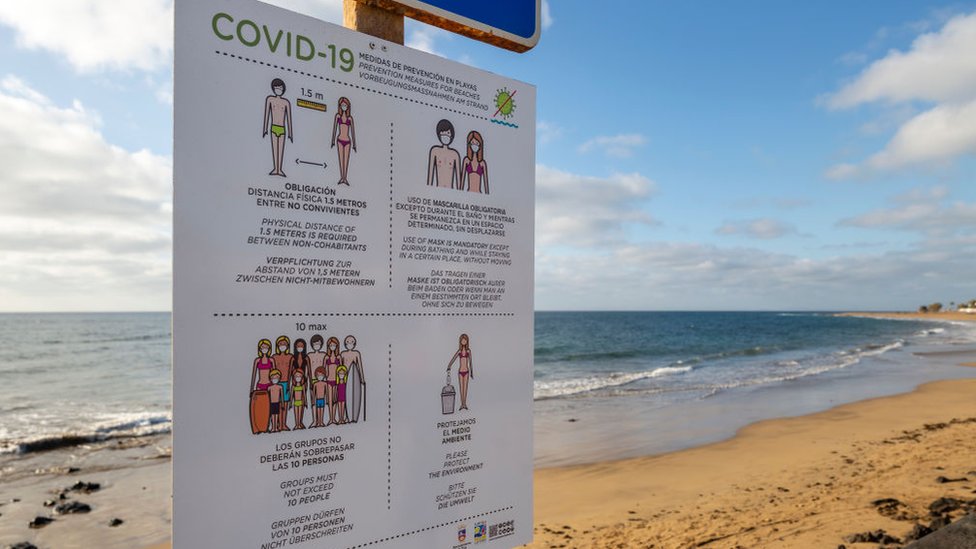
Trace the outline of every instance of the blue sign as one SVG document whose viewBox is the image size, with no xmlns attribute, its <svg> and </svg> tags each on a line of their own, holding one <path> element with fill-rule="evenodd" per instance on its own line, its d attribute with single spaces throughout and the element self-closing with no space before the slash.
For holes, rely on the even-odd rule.
<svg viewBox="0 0 976 549">
<path fill-rule="evenodd" d="M 535 46 L 539 39 L 541 24 L 541 0 L 387 0 L 403 8 L 405 15 L 470 37 L 517 51 L 525 51 Z M 377 3 L 383 5 L 382 1 Z"/>
</svg>

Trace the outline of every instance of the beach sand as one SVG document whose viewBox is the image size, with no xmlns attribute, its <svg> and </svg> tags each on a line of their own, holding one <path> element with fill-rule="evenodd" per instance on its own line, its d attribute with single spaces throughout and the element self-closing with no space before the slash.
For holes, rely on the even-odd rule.
<svg viewBox="0 0 976 549">
<path fill-rule="evenodd" d="M 900 539 L 918 522 L 930 523 L 928 505 L 944 495 L 967 501 L 976 499 L 976 379 L 928 383 L 912 393 L 851 404 L 809 416 L 765 421 L 745 428 L 729 441 L 664 455 L 582 466 L 539 470 L 535 476 L 536 541 L 529 547 L 700 547 L 717 548 L 752 547 L 838 547 L 846 535 L 881 529 Z M 897 498 L 896 512 L 901 520 L 883 516 L 871 502 L 886 498 Z M 938 482 L 939 477 L 968 479 L 960 482 Z M 849 548 L 878 546 L 847 543 Z"/>
<path fill-rule="evenodd" d="M 930 524 L 929 504 L 944 496 L 966 501 L 976 499 L 976 380 L 954 380 L 926 384 L 912 393 L 849 404 L 809 416 L 766 421 L 744 428 L 732 440 L 664 455 L 535 471 L 535 542 L 528 547 L 671 548 L 703 547 L 721 549 L 740 547 L 834 548 L 843 543 L 849 548 L 877 547 L 877 543 L 860 544 L 844 542 L 847 535 L 881 529 L 901 540 L 917 523 Z M 871 502 L 888 498 L 901 502 L 880 510 Z M 947 514 L 954 519 L 964 514 L 959 510 Z"/>
<path fill-rule="evenodd" d="M 976 314 L 964 313 L 952 311 L 943 311 L 936 313 L 904 312 L 852 312 L 840 313 L 836 316 L 847 316 L 894 319 L 929 320 L 936 321 L 959 321 L 976 322 Z"/>
<path fill-rule="evenodd" d="M 536 470 L 535 477 L 535 540 L 531 548 L 588 547 L 613 548 L 645 547 L 730 549 L 741 547 L 877 547 L 878 543 L 849 543 L 845 536 L 882 529 L 902 541 L 918 523 L 929 525 L 933 519 L 929 507 L 937 498 L 950 497 L 976 504 L 976 379 L 933 382 L 910 393 L 848 404 L 807 416 L 764 421 L 743 428 L 730 440 L 668 454 L 587 465 Z M 853 316 L 975 322 L 975 316 L 958 313 L 849 313 Z M 944 354 L 970 361 L 963 366 L 976 366 L 974 350 L 949 350 Z M 953 520 L 966 512 L 958 508 L 947 516 Z M 898 500 L 881 506 L 871 503 L 887 499 Z"/>
<path fill-rule="evenodd" d="M 0 548 L 27 541 L 41 548 L 86 549 L 93 547 L 120 548 L 136 548 L 163 542 L 170 538 L 171 516 L 171 436 L 161 436 L 126 439 L 31 454 L 24 458 L 24 465 L 34 470 L 0 474 Z M 89 512 L 59 515 L 43 502 L 52 501 L 58 504 L 75 502 L 91 507 Z M 38 517 L 53 518 L 53 522 L 37 529 L 28 529 L 28 523 Z M 115 526 L 110 525 L 114 518 L 123 522 Z M 85 488 L 71 490 L 77 484 Z"/>
</svg>

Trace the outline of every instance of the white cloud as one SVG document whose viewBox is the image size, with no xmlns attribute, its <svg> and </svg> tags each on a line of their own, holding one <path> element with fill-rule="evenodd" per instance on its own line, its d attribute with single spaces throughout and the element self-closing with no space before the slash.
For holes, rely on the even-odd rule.
<svg viewBox="0 0 976 549">
<path fill-rule="evenodd" d="M 7 76 L 0 83 L 0 162 L 5 167 L 0 189 L 6 200 L 0 201 L 0 294 L 4 310 L 32 309 L 63 310 L 96 308 L 102 310 L 142 308 L 168 309 L 169 303 L 171 231 L 171 161 L 145 150 L 130 152 L 107 143 L 99 132 L 100 118 L 77 102 L 68 107 L 59 106 L 15 77 Z"/>
<path fill-rule="evenodd" d="M 630 134 L 620 134 L 613 136 L 598 136 L 587 141 L 580 145 L 578 149 L 580 153 L 587 153 L 594 150 L 601 150 L 608 156 L 619 158 L 626 158 L 632 156 L 635 148 L 639 147 L 645 144 L 647 140 L 646 137 L 640 134 L 632 133 Z"/>
<path fill-rule="evenodd" d="M 909 165 L 942 162 L 966 153 L 972 154 L 976 153 L 976 99 L 962 104 L 943 104 L 916 116 L 901 126 L 884 149 L 867 160 L 870 167 L 882 170 L 897 168 Z"/>
<path fill-rule="evenodd" d="M 540 120 L 537 124 L 537 137 L 540 144 L 547 144 L 563 136 L 563 129 L 559 126 L 550 122 Z"/>
<path fill-rule="evenodd" d="M 435 47 L 435 41 L 437 36 L 435 27 L 425 26 L 414 28 L 409 34 L 405 41 L 405 45 L 411 48 L 437 55 L 444 57 Z"/>
<path fill-rule="evenodd" d="M 753 238 L 762 239 L 773 239 L 796 233 L 796 228 L 791 224 L 771 218 L 762 218 L 758 219 L 737 221 L 727 221 L 715 231 L 719 235 L 741 235 Z"/>
<path fill-rule="evenodd" d="M 918 232 L 930 240 L 951 238 L 960 235 L 976 234 L 976 204 L 949 200 L 949 189 L 943 186 L 937 186 L 932 188 L 917 189 L 895 197 L 891 200 L 893 207 L 874 210 L 858 216 L 844 219 L 838 222 L 838 226 L 879 229 L 894 229 Z"/>
<path fill-rule="evenodd" d="M 952 102 L 972 99 L 976 90 L 976 58 L 973 54 L 976 49 L 976 13 L 957 17 L 948 21 L 940 31 L 921 35 L 913 43 L 911 49 L 907 52 L 892 50 L 883 58 L 871 64 L 853 81 L 829 98 L 828 105 L 832 108 L 847 108 L 870 102 L 883 101 L 894 103 L 916 100 L 935 102 Z"/>
<path fill-rule="evenodd" d="M 626 229 L 630 224 L 649 225 L 656 223 L 643 209 L 644 204 L 654 193 L 656 186 L 652 181 L 638 174 L 616 174 L 606 178 L 578 175 L 539 165 L 536 170 L 536 229 L 538 245 L 546 246 L 592 247 L 622 242 L 626 235 Z"/>
<path fill-rule="evenodd" d="M 63 56 L 77 71 L 86 72 L 108 69 L 126 69 L 155 70 L 166 66 L 171 58 L 173 43 L 173 6 L 171 0 L 130 0 L 115 2 L 100 0 L 33 0 L 28 2 L 12 1 L 0 2 L 0 22 L 15 29 L 18 46 L 29 49 L 44 49 Z"/>
<path fill-rule="evenodd" d="M 0 2 L 0 23 L 14 28 L 18 46 L 27 49 L 43 49 L 62 56 L 78 71 L 86 73 L 107 70 L 135 70 L 152 71 L 165 68 L 171 63 L 173 47 L 173 0 L 33 0 L 26 2 L 10 0 Z M 266 0 L 272 4 L 338 24 L 342 23 L 342 0 Z"/>
<path fill-rule="evenodd" d="M 976 154 L 976 54 L 976 13 L 950 18 L 939 31 L 917 36 L 908 52 L 892 50 L 885 57 L 870 64 L 859 76 L 825 100 L 830 109 L 843 109 L 871 103 L 900 107 L 901 116 L 905 118 L 884 148 L 861 162 L 845 162 L 833 166 L 825 172 L 828 178 L 842 179 L 917 166 L 935 166 L 944 165 L 959 157 Z M 903 115 L 916 107 L 916 103 L 926 104 L 925 111 L 910 116 Z M 884 126 L 870 124 L 867 129 L 873 131 L 883 130 Z"/>
<path fill-rule="evenodd" d="M 972 293 L 972 284 L 958 273 L 971 271 L 976 250 L 976 236 L 943 241 L 927 241 L 907 250 L 873 254 L 864 253 L 816 259 L 741 247 L 728 248 L 704 244 L 647 242 L 618 247 L 608 251 L 583 254 L 563 254 L 547 251 L 538 254 L 536 265 L 536 304 L 539 309 L 602 310 L 614 309 L 645 310 L 846 310 L 915 308 L 918 303 L 928 303 L 936 299 L 959 299 Z"/>
<path fill-rule="evenodd" d="M 333 23 L 341 25 L 343 21 L 342 0 L 261 0 L 267 3 L 307 15 Z"/>
</svg>

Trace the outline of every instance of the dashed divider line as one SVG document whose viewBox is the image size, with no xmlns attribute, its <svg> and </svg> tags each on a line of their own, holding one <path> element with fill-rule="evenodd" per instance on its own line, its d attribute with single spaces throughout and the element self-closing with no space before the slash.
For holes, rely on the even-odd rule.
<svg viewBox="0 0 976 549">
<path fill-rule="evenodd" d="M 394 123 L 390 122 L 390 176 L 389 209 L 389 289 L 393 288 L 392 282 L 393 278 L 393 220 L 394 198 L 394 191 L 393 187 L 394 181 Z"/>
<path fill-rule="evenodd" d="M 466 522 L 474 519 L 503 512 L 513 509 L 513 506 L 507 507 L 458 519 L 443 523 L 407 532 L 357 545 L 349 547 L 345 549 L 358 549 L 393 540 L 428 531 L 450 525 L 462 522 Z"/>
<path fill-rule="evenodd" d="M 353 312 L 349 313 L 303 312 L 290 313 L 284 312 L 263 312 L 259 313 L 237 312 L 215 312 L 212 316 L 216 318 L 261 317 L 358 317 L 514 317 L 515 313 L 508 312 L 488 313 L 484 312 L 460 313 L 445 312 L 441 313 L 427 312 L 385 312 L 359 313 Z"/>
<path fill-rule="evenodd" d="M 391 510 L 392 504 L 392 413 L 392 342 L 388 346 L 388 463 L 387 490 L 388 510 Z"/>
<path fill-rule="evenodd" d="M 215 50 L 216 54 L 260 65 L 274 68 L 301 75 L 350 87 L 361 90 L 418 104 L 482 120 L 489 121 L 488 117 L 481 116 L 410 98 L 342 81 L 316 74 L 290 68 L 279 65 L 250 58 L 219 50 Z"/>
</svg>

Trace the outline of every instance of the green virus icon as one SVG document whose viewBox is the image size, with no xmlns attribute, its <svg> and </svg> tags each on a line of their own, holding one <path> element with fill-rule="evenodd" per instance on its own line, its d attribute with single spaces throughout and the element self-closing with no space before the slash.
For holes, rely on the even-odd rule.
<svg viewBox="0 0 976 549">
<path fill-rule="evenodd" d="M 505 119 L 509 119 L 513 114 L 516 108 L 516 105 L 514 100 L 515 92 L 509 92 L 507 88 L 497 89 L 494 101 L 497 108 L 494 116 L 500 116 Z"/>
</svg>

